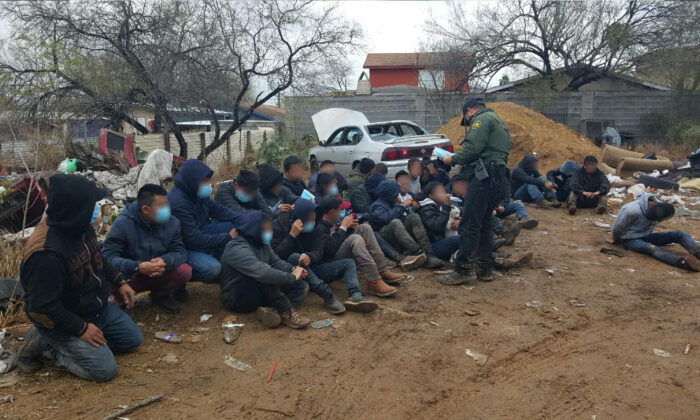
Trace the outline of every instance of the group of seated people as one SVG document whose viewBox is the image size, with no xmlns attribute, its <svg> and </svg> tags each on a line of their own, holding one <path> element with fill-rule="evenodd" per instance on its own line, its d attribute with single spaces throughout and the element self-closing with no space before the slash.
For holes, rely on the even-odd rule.
<svg viewBox="0 0 700 420">
<path fill-rule="evenodd" d="M 304 164 L 298 157 L 290 156 L 283 160 L 282 172 L 269 165 L 260 165 L 256 172 L 242 169 L 234 180 L 219 184 L 214 195 L 213 172 L 205 163 L 194 159 L 185 161 L 174 178 L 174 186 L 167 192 L 161 185 L 144 185 L 113 223 L 101 248 L 94 228 L 100 217 L 98 202 L 106 193 L 82 176 L 59 174 L 50 178 L 47 213 L 27 243 L 21 267 L 21 281 L 25 291 L 25 311 L 35 326 L 28 332 L 17 363 L 25 373 L 40 369 L 43 355 L 81 378 L 99 381 L 110 380 L 118 370 L 112 351 L 132 350 L 140 345 L 143 337 L 132 319 L 117 306 L 132 308 L 136 293 L 149 291 L 152 303 L 168 313 L 179 313 L 179 303 L 188 300 L 187 282 L 196 281 L 220 284 L 220 302 L 229 311 L 251 313 L 266 327 L 285 325 L 298 330 L 311 322 L 297 311 L 309 290 L 321 298 L 325 309 L 333 315 L 349 311 L 370 313 L 379 307 L 363 291 L 383 299 L 398 294 L 397 286 L 413 278 L 404 272 L 421 267 L 434 269 L 444 266 L 459 249 L 458 225 L 470 181 L 462 172 L 450 178 L 440 162 L 411 158 L 406 169 L 387 179 L 387 167 L 366 158 L 359 161 L 345 180 L 330 161 L 322 162 L 309 187 L 304 181 Z M 502 268 L 509 268 L 508 255 L 495 252 L 503 244 L 511 243 L 521 228 L 532 229 L 539 223 L 529 218 L 522 200 L 546 208 L 564 196 L 571 207 L 604 207 L 609 185 L 593 157 L 587 157 L 582 167 L 570 161 L 541 178 L 535 156 L 526 156 L 511 175 L 513 201 L 508 194 L 493 210 L 493 231 L 503 237 L 494 244 L 494 258 Z M 624 247 L 654 256 L 673 265 L 692 268 L 693 261 L 660 250 L 655 246 L 677 241 L 698 257 L 700 248 L 686 233 L 651 234 L 654 224 L 672 215 L 673 208 L 650 195 L 624 206 L 613 228 L 613 235 Z M 340 299 L 328 284 L 342 278 L 348 295 Z M 531 252 L 522 261 L 532 259 Z"/>
</svg>

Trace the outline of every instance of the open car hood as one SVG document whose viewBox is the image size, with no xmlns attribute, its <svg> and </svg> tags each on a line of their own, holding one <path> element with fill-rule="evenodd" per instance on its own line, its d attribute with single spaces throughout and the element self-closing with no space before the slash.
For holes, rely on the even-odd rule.
<svg viewBox="0 0 700 420">
<path fill-rule="evenodd" d="M 345 108 L 328 108 L 311 116 L 319 141 L 326 142 L 332 133 L 339 128 L 349 126 L 355 126 L 359 127 L 368 125 L 369 122 L 363 113 Z"/>
</svg>

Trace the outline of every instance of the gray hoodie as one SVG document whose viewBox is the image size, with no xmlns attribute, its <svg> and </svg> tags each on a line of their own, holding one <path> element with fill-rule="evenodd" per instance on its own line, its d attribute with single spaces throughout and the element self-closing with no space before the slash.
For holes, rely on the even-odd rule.
<svg viewBox="0 0 700 420">
<path fill-rule="evenodd" d="M 614 242 L 617 243 L 628 240 L 643 238 L 651 234 L 653 229 L 657 223 L 648 219 L 646 216 L 649 198 L 654 198 L 655 201 L 660 201 L 659 196 L 648 193 L 642 193 L 635 201 L 625 204 L 619 212 L 611 229 Z"/>
</svg>

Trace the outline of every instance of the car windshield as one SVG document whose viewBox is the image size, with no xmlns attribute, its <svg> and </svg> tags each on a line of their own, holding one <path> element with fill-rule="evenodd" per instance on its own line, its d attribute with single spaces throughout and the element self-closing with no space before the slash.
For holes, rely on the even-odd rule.
<svg viewBox="0 0 700 420">
<path fill-rule="evenodd" d="M 422 135 L 426 134 L 425 130 L 418 126 L 417 125 L 405 122 L 390 122 L 388 123 L 374 124 L 367 126 L 367 130 L 372 140 L 380 142 L 390 140 L 398 137 L 418 135 Z"/>
</svg>

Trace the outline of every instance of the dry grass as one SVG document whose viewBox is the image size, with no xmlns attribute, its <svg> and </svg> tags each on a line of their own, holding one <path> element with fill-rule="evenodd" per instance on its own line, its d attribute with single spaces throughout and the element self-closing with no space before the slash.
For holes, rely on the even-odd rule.
<svg viewBox="0 0 700 420">
<path fill-rule="evenodd" d="M 19 267 L 22 256 L 23 243 L 16 243 L 12 244 L 0 242 L 0 278 L 15 276 L 19 274 Z M 19 323 L 28 322 L 23 310 L 23 302 L 10 300 L 6 312 L 0 312 L 0 329 Z"/>
<path fill-rule="evenodd" d="M 658 142 L 654 143 L 638 143 L 633 145 L 631 149 L 637 152 L 644 153 L 654 152 L 658 155 L 667 157 L 673 160 L 678 160 L 686 158 L 694 149 L 688 145 L 683 143 L 667 142 Z"/>
</svg>

